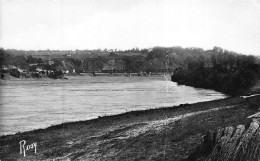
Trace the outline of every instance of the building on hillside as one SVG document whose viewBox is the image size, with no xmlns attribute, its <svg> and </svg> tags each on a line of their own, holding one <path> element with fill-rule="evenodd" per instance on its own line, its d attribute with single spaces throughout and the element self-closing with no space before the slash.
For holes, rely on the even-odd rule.
<svg viewBox="0 0 260 161">
<path fill-rule="evenodd" d="M 36 67 L 36 71 L 40 72 L 43 71 L 42 67 Z"/>
<path fill-rule="evenodd" d="M 63 72 L 64 74 L 68 74 L 69 72 L 69 70 L 64 70 Z"/>
<path fill-rule="evenodd" d="M 8 66 L 4 65 L 2 65 L 1 68 L 1 70 L 7 71 L 8 70 Z"/>
<path fill-rule="evenodd" d="M 16 69 L 20 72 L 22 73 L 27 71 L 18 67 Z"/>
<path fill-rule="evenodd" d="M 31 63 L 33 64 L 29 64 L 29 66 L 37 66 L 39 64 L 37 63 Z"/>
<path fill-rule="evenodd" d="M 17 67 L 13 65 L 8 65 L 8 69 L 10 70 L 11 69 L 16 69 Z"/>
<path fill-rule="evenodd" d="M 56 63 L 52 60 L 49 60 L 48 63 L 50 65 L 52 65 Z"/>
<path fill-rule="evenodd" d="M 48 76 L 49 74 L 53 74 L 55 72 L 52 70 L 47 70 L 46 74 L 47 72 Z"/>
</svg>

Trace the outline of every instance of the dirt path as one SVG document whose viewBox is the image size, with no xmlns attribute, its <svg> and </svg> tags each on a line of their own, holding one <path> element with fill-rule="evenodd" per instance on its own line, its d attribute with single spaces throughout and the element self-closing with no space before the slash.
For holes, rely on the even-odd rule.
<svg viewBox="0 0 260 161">
<path fill-rule="evenodd" d="M 68 146 L 71 147 L 79 145 L 84 141 L 89 140 L 95 139 L 97 140 L 96 145 L 98 146 L 92 145 L 92 149 L 96 149 L 97 153 L 99 145 L 109 144 L 109 146 L 114 146 L 117 142 L 114 141 L 116 140 L 120 140 L 121 142 L 125 142 L 126 140 L 131 138 L 138 137 L 145 134 L 149 132 L 155 133 L 159 133 L 163 131 L 170 124 L 175 122 L 177 126 L 183 119 L 185 119 L 189 117 L 220 110 L 223 109 L 227 109 L 236 107 L 238 105 L 234 105 L 232 106 L 224 106 L 207 110 L 200 111 L 188 113 L 181 115 L 176 116 L 172 118 L 168 118 L 149 122 L 145 122 L 136 124 L 131 124 L 123 126 L 111 128 L 107 131 L 105 133 L 83 139 L 84 138 L 79 138 L 75 140 L 71 140 L 67 142 Z M 91 160 L 92 156 L 99 157 L 94 155 L 89 155 L 88 151 L 86 151 L 86 149 L 81 150 L 70 153 L 63 157 L 54 158 L 57 160 L 68 160 L 73 159 L 76 155 L 78 160 Z M 109 137 L 109 136 L 113 136 L 114 137 Z"/>
</svg>

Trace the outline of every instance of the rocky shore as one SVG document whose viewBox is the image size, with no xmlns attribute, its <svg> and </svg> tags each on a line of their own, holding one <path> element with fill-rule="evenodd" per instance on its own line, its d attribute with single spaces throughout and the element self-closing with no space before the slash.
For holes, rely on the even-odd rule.
<svg viewBox="0 0 260 161">
<path fill-rule="evenodd" d="M 135 111 L 113 116 L 106 116 L 91 120 L 77 122 L 65 123 L 47 128 L 0 137 L 0 160 L 91 160 L 95 161 L 99 160 L 106 161 L 115 160 L 119 161 L 124 160 L 170 160 L 172 161 L 185 160 L 202 144 L 204 135 L 210 130 L 214 130 L 231 126 L 237 127 L 239 125 L 249 125 L 252 120 L 247 117 L 256 113 L 258 109 L 251 106 L 252 103 L 245 98 L 237 97 L 192 104 L 186 104 L 178 106 L 140 111 Z M 29 147 L 27 151 L 26 147 Z"/>
</svg>

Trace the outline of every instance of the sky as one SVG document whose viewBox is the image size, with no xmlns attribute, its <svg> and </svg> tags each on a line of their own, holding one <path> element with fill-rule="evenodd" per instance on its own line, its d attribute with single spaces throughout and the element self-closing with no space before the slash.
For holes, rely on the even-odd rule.
<svg viewBox="0 0 260 161">
<path fill-rule="evenodd" d="M 53 49 L 57 50 L 94 49 L 119 49 L 146 48 L 157 46 L 166 46 L 199 47 L 206 50 L 218 46 L 228 50 L 249 55 L 260 55 L 260 0 L 0 0 L 0 46 L 6 49 L 11 48 L 15 49 L 36 50 Z"/>
</svg>

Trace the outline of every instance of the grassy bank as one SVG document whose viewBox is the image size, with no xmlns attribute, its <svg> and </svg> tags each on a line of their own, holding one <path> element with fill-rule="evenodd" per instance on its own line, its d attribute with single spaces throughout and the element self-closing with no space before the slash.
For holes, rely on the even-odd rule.
<svg viewBox="0 0 260 161">
<path fill-rule="evenodd" d="M 63 124 L 50 127 L 46 129 L 42 129 L 0 137 L 0 160 L 49 160 L 53 159 L 60 160 L 103 160 L 101 161 L 110 160 L 173 160 L 178 161 L 187 157 L 201 141 L 201 137 L 206 131 L 215 129 L 219 127 L 225 127 L 231 125 L 246 124 L 251 121 L 246 118 L 250 115 L 255 113 L 256 109 L 250 109 L 248 102 L 244 99 L 238 97 L 193 104 L 187 104 L 174 107 L 147 110 L 143 111 L 135 111 L 113 116 L 107 116 L 92 120 L 68 123 Z M 37 141 L 37 151 L 35 154 L 33 150 L 28 150 L 25 157 L 19 153 L 20 149 L 19 144 L 21 140 L 26 140 L 27 145 Z"/>
</svg>

